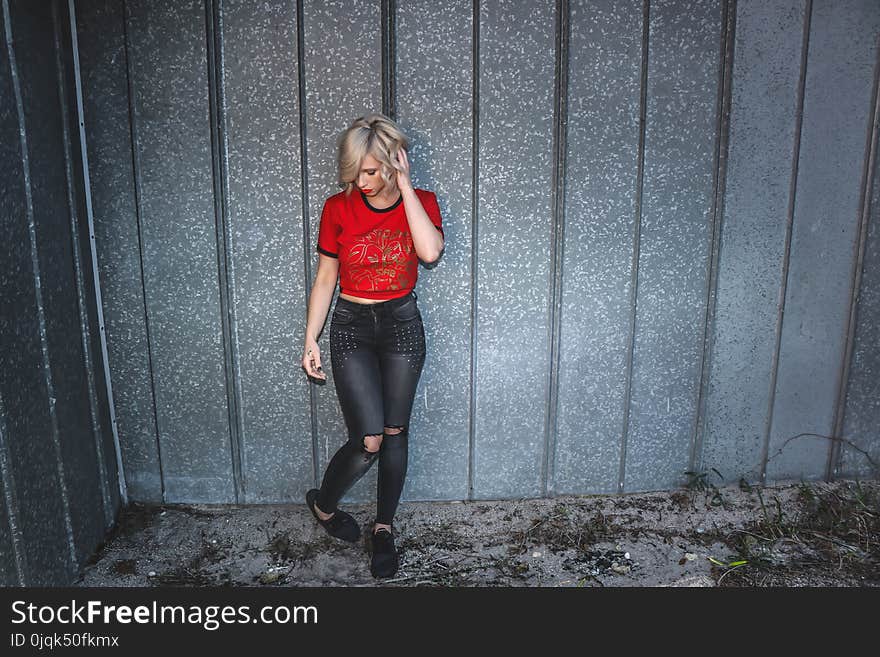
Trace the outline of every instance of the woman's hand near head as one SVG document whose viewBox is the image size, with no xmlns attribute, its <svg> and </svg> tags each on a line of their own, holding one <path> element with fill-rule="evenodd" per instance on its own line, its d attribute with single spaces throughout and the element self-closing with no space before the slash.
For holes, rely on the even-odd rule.
<svg viewBox="0 0 880 657">
<path fill-rule="evenodd" d="M 413 241 L 414 248 L 419 259 L 424 262 L 429 263 L 436 261 L 443 249 L 444 243 L 442 235 L 432 223 L 414 189 L 410 176 L 410 163 L 405 149 L 401 148 L 397 153 L 396 160 L 397 182 L 403 201 L 406 215 Z"/>
<path fill-rule="evenodd" d="M 402 192 L 413 187 L 410 175 L 410 165 L 407 154 L 405 149 L 401 148 L 397 153 L 395 161 L 396 169 L 396 181 L 398 189 Z"/>
</svg>

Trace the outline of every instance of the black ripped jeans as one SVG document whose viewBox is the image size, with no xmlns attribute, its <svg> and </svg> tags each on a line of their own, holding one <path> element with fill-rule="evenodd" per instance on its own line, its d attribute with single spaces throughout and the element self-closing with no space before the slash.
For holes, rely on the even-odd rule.
<svg viewBox="0 0 880 657">
<path fill-rule="evenodd" d="M 408 450 L 408 427 L 416 389 L 426 355 L 424 330 L 415 292 L 405 296 L 374 304 L 359 304 L 339 297 L 331 319 L 330 336 L 332 375 L 348 431 L 348 441 L 337 451 L 328 464 L 316 502 L 317 507 L 326 513 L 334 513 L 341 498 L 369 469 L 375 460 L 379 461 L 376 523 L 391 525 L 405 481 Z M 369 435 L 383 435 L 378 452 L 368 452 L 364 440 Z M 384 433 L 385 427 L 401 429 L 398 434 Z"/>
</svg>

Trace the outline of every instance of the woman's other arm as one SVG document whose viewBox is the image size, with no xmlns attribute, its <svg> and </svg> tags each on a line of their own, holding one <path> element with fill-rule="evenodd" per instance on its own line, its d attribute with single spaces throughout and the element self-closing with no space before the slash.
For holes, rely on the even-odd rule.
<svg viewBox="0 0 880 657">
<path fill-rule="evenodd" d="M 325 322 L 337 283 L 339 270 L 339 263 L 337 258 L 330 257 L 323 254 L 319 254 L 318 268 L 309 298 L 305 340 L 302 358 L 302 367 L 310 377 L 326 381 L 326 375 L 323 370 L 321 361 L 320 350 L 317 343 L 318 337 Z"/>
</svg>

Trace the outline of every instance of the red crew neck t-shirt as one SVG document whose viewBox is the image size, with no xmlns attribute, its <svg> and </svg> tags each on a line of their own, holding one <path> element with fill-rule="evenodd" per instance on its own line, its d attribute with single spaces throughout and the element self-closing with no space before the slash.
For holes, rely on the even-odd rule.
<svg viewBox="0 0 880 657">
<path fill-rule="evenodd" d="M 320 222 L 317 251 L 327 256 L 339 259 L 339 283 L 341 293 L 369 299 L 386 300 L 407 295 L 415 286 L 418 274 L 418 261 L 401 196 L 393 205 L 383 209 L 373 208 L 360 190 L 353 190 L 349 195 L 341 192 L 330 197 L 325 201 Z M 416 194 L 434 226 L 443 234 L 441 215 L 435 193 L 415 188 Z"/>
</svg>

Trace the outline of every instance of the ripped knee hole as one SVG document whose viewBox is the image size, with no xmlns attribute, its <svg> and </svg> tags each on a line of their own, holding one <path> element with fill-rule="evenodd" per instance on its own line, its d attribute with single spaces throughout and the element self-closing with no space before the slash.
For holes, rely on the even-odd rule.
<svg viewBox="0 0 880 657">
<path fill-rule="evenodd" d="M 383 435 L 378 434 L 376 435 L 365 435 L 363 439 L 363 447 L 365 451 L 372 453 L 378 452 L 381 446 Z"/>
</svg>

